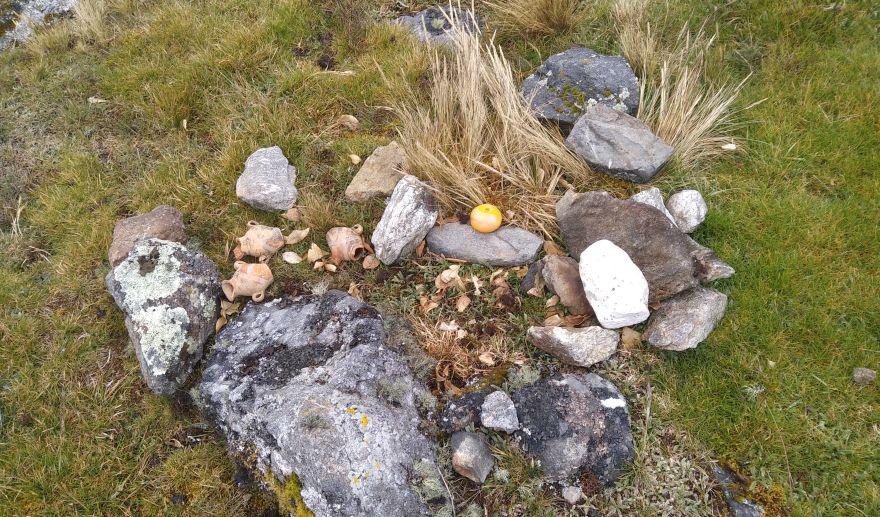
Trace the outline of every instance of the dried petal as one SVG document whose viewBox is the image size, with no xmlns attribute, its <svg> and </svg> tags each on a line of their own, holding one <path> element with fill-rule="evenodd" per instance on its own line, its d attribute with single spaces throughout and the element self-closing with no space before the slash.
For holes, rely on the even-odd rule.
<svg viewBox="0 0 880 517">
<path fill-rule="evenodd" d="M 302 257 L 298 254 L 294 252 L 289 251 L 282 253 L 282 258 L 286 263 L 291 264 L 298 264 L 303 261 Z"/>
<path fill-rule="evenodd" d="M 286 245 L 293 245 L 298 243 L 305 239 L 308 235 L 310 231 L 310 228 L 306 228 L 302 230 L 297 230 L 291 231 L 289 235 L 286 238 Z"/>
<path fill-rule="evenodd" d="M 488 366 L 494 366 L 496 363 L 494 356 L 495 355 L 487 351 L 482 353 L 478 357 L 479 361 L 484 364 Z"/>
<path fill-rule="evenodd" d="M 328 254 L 320 248 L 316 243 L 312 243 L 308 251 L 307 256 L 307 260 L 310 262 L 316 262 Z"/>
<path fill-rule="evenodd" d="M 467 308 L 471 303 L 471 299 L 467 295 L 463 294 L 457 298 L 455 305 L 458 312 L 462 312 L 467 309 Z"/>
</svg>

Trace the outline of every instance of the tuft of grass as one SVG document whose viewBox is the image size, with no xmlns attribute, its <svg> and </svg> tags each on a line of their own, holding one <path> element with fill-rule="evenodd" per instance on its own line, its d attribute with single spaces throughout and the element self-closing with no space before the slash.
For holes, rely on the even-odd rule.
<svg viewBox="0 0 880 517">
<path fill-rule="evenodd" d="M 502 31 L 510 33 L 526 31 L 535 34 L 557 34 L 574 31 L 588 18 L 592 10 L 585 0 L 508 0 L 501 2 L 491 0 L 486 2 L 487 6 L 491 8 L 494 14 L 493 25 L 498 27 Z"/>
<path fill-rule="evenodd" d="M 104 43 L 107 39 L 107 32 L 105 22 L 105 17 L 107 9 L 106 0 L 78 0 L 75 5 L 73 10 L 74 18 L 74 28 L 75 32 L 80 38 L 97 43 Z"/>
<path fill-rule="evenodd" d="M 451 56 L 440 49 L 433 50 L 430 59 L 430 83 L 427 100 L 412 89 L 407 100 L 396 107 L 400 120 L 400 141 L 407 154 L 412 173 L 430 182 L 442 206 L 450 213 L 469 212 L 473 206 L 488 202 L 498 205 L 510 221 L 552 235 L 556 232 L 555 211 L 556 191 L 564 172 L 584 179 L 591 175 L 585 164 L 566 148 L 559 133 L 542 125 L 532 113 L 522 97 L 504 52 L 490 40 L 484 47 L 477 34 L 457 34 Z"/>
</svg>

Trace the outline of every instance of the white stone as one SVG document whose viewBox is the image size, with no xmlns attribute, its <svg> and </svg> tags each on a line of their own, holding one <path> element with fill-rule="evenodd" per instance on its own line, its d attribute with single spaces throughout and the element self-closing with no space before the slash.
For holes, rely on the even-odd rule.
<svg viewBox="0 0 880 517">
<path fill-rule="evenodd" d="M 582 501 L 584 497 L 583 491 L 580 487 L 574 486 L 567 486 L 562 489 L 562 497 L 571 505 L 575 505 Z"/>
<path fill-rule="evenodd" d="M 298 191 L 294 185 L 296 178 L 296 168 L 290 165 L 279 146 L 259 149 L 250 155 L 246 161 L 244 171 L 239 177 L 236 184 L 236 195 L 244 202 L 257 209 L 269 211 L 286 211 L 293 207 L 298 197 Z"/>
<path fill-rule="evenodd" d="M 708 208 L 701 194 L 695 190 L 684 190 L 671 195 L 667 201 L 666 206 L 674 221 L 681 230 L 685 233 L 691 233 L 704 221 L 708 211 Z"/>
<path fill-rule="evenodd" d="M 669 212 L 665 206 L 662 193 L 658 187 L 651 187 L 632 196 L 628 199 L 653 207 L 663 213 L 675 225 L 675 219 Z"/>
<path fill-rule="evenodd" d="M 512 400 L 507 393 L 499 390 L 488 395 L 485 399 L 481 407 L 481 422 L 483 426 L 489 429 L 498 430 L 510 433 L 519 429 L 520 427 L 515 406 Z"/>
<path fill-rule="evenodd" d="M 425 237 L 436 222 L 439 212 L 437 203 L 428 186 L 412 175 L 406 175 L 399 181 L 390 198 L 381 218 L 372 235 L 371 240 L 377 256 L 384 264 L 389 265 L 408 257 Z"/>
<path fill-rule="evenodd" d="M 618 332 L 597 326 L 582 328 L 548 327 L 530 327 L 527 332 L 528 340 L 536 347 L 558 358 L 566 364 L 582 367 L 588 367 L 608 359 L 616 352 L 620 338 Z"/>
<path fill-rule="evenodd" d="M 646 278 L 626 252 L 608 240 L 599 240 L 587 247 L 580 255 L 579 268 L 586 295 L 601 325 L 606 328 L 614 329 L 637 324 L 646 320 L 649 316 L 648 302 L 649 290 Z"/>
</svg>

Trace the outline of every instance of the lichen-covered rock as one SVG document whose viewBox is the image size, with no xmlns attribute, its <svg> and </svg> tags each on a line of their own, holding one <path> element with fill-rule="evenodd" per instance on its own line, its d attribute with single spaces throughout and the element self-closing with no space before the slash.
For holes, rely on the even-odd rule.
<svg viewBox="0 0 880 517">
<path fill-rule="evenodd" d="M 394 21 L 407 28 L 420 42 L 435 45 L 453 46 L 454 38 L 456 31 L 472 34 L 480 32 L 480 22 L 471 10 L 448 6 L 432 7 L 409 16 L 403 16 Z"/>
<path fill-rule="evenodd" d="M 671 221 L 675 224 L 675 220 L 666 208 L 662 193 L 658 187 L 651 187 L 633 195 L 629 199 L 655 208 L 662 213 Z"/>
<path fill-rule="evenodd" d="M 163 395 L 173 394 L 188 378 L 202 354 L 203 346 L 214 330 L 219 313 L 220 276 L 213 262 L 200 252 L 190 250 L 179 243 L 157 239 L 145 239 L 138 242 L 123 261 L 107 274 L 106 281 L 107 288 L 118 306 L 125 314 L 125 323 L 139 362 L 144 379 L 153 392 Z"/>
<path fill-rule="evenodd" d="M 494 460 L 485 438 L 482 434 L 464 431 L 459 431 L 452 435 L 450 441 L 452 452 L 452 466 L 456 472 L 476 483 L 483 483 L 494 466 Z"/>
<path fill-rule="evenodd" d="M 600 105 L 587 109 L 577 121 L 565 141 L 565 145 L 584 159 L 592 168 L 617 178 L 636 183 L 645 183 L 651 180 L 663 167 L 672 155 L 674 150 L 656 135 L 643 123 L 636 118 L 606 106 Z"/>
<path fill-rule="evenodd" d="M 566 132 L 589 107 L 601 105 L 633 115 L 637 113 L 639 105 L 639 85 L 633 70 L 623 57 L 602 55 L 588 48 L 574 48 L 550 57 L 542 64 L 523 82 L 522 93 L 540 118 L 558 123 Z"/>
<path fill-rule="evenodd" d="M 376 252 L 376 256 L 387 266 L 411 255 L 435 224 L 439 213 L 438 203 L 427 185 L 414 176 L 406 175 L 399 181 L 390 198 L 381 218 L 372 235 L 371 240 Z"/>
<path fill-rule="evenodd" d="M 617 332 L 600 327 L 599 326 L 580 328 L 548 327 L 529 327 L 527 334 L 529 341 L 538 348 L 558 358 L 563 362 L 573 366 L 588 367 L 608 359 L 616 352 L 621 337 Z"/>
<path fill-rule="evenodd" d="M 684 233 L 692 233 L 705 219 L 708 212 L 708 208 L 705 201 L 699 191 L 690 189 L 678 192 L 670 196 L 666 204 L 668 211 L 672 216 L 675 223 Z"/>
<path fill-rule="evenodd" d="M 300 482 L 303 504 L 317 516 L 426 515 L 429 511 L 411 483 L 411 473 L 425 466 L 436 469 L 433 447 L 419 431 L 418 397 L 428 391 L 416 381 L 401 356 L 383 346 L 385 335 L 378 311 L 344 293 L 331 290 L 322 296 L 283 297 L 264 304 L 250 304 L 218 334 L 198 388 L 204 412 L 226 435 L 232 450 L 240 454 L 252 453 L 257 468 L 284 481 L 293 476 Z"/>
<path fill-rule="evenodd" d="M 32 36 L 36 28 L 47 23 L 51 19 L 71 12 L 77 4 L 77 0 L 13 0 L 9 2 L 0 1 L 0 51 L 16 43 L 22 43 Z"/>
<path fill-rule="evenodd" d="M 484 428 L 510 433 L 519 429 L 519 424 L 515 406 L 508 394 L 503 391 L 498 390 L 491 393 L 486 397 L 481 407 L 481 422 Z"/>
<path fill-rule="evenodd" d="M 524 229 L 511 226 L 505 226 L 491 233 L 482 233 L 477 231 L 469 224 L 449 223 L 432 228 L 427 235 L 427 245 L 430 252 L 446 257 L 494 267 L 512 267 L 528 264 L 534 261 L 544 242 L 541 237 Z"/>
<path fill-rule="evenodd" d="M 117 222 L 114 228 L 112 242 L 108 252 L 108 258 L 113 268 L 123 261 L 138 240 L 146 238 L 155 238 L 182 243 L 188 239 L 181 212 L 175 208 L 165 205 L 159 205 L 151 211 L 123 219 Z"/>
<path fill-rule="evenodd" d="M 719 465 L 713 465 L 712 470 L 713 475 L 717 483 L 721 486 L 724 497 L 731 515 L 734 517 L 761 517 L 765 514 L 764 509 L 761 505 L 749 499 L 748 494 L 748 486 L 743 483 L 734 473 L 726 468 Z"/>
<path fill-rule="evenodd" d="M 289 163 L 279 146 L 258 149 L 247 158 L 244 171 L 239 177 L 236 184 L 236 194 L 242 201 L 259 210 L 272 211 L 286 211 L 293 207 L 298 197 L 298 192 L 295 186 L 296 176 L 296 168 Z"/>
<path fill-rule="evenodd" d="M 584 286 L 585 293 L 599 321 L 604 328 L 614 329 L 641 323 L 649 317 L 648 303 L 649 293 L 649 285 L 643 274 L 630 258 L 624 250 L 607 240 L 599 240 L 589 246 L 581 253 L 579 262 L 580 276 Z"/>
<path fill-rule="evenodd" d="M 569 190 L 557 203 L 556 212 L 561 232 L 567 248 L 573 256 L 580 256 L 584 249 L 599 240 L 609 240 L 625 251 L 642 272 L 649 283 L 649 303 L 656 303 L 705 282 L 732 275 L 733 269 L 722 261 L 709 249 L 700 245 L 678 229 L 672 222 L 656 209 L 635 201 L 617 199 L 606 192 L 575 193 Z"/>
<path fill-rule="evenodd" d="M 653 346 L 666 350 L 681 351 L 694 348 L 706 339 L 724 315 L 727 303 L 727 295 L 712 289 L 701 287 L 696 287 L 664 301 L 659 309 L 651 316 L 644 334 L 645 340 Z"/>
<path fill-rule="evenodd" d="M 346 199 L 353 202 L 363 202 L 376 197 L 382 197 L 390 195 L 399 181 L 403 176 L 407 166 L 407 157 L 403 149 L 395 140 L 387 145 L 379 147 L 366 159 L 360 169 L 346 189 L 345 194 Z"/>
<path fill-rule="evenodd" d="M 635 455 L 627 404 L 617 387 L 602 377 L 591 373 L 558 375 L 543 379 L 512 394 L 522 428 L 515 435 L 524 450 L 540 459 L 544 472 L 551 481 L 575 481 L 583 475 L 590 474 L 605 485 L 615 482 L 625 467 L 631 463 Z"/>
</svg>

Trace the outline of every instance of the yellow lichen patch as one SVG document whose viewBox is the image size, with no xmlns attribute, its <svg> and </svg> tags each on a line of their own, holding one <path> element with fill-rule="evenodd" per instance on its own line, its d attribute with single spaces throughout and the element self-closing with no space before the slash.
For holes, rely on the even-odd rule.
<svg viewBox="0 0 880 517">
<path fill-rule="evenodd" d="M 267 472 L 263 477 L 266 484 L 277 497 L 278 501 L 279 511 L 284 515 L 289 515 L 295 517 L 315 517 L 305 504 L 301 495 L 302 487 L 297 476 L 292 473 L 284 483 L 280 482 L 271 472 Z"/>
<path fill-rule="evenodd" d="M 367 427 L 369 423 L 368 417 L 366 415 L 362 415 L 361 418 L 361 426 L 363 427 Z"/>
</svg>

